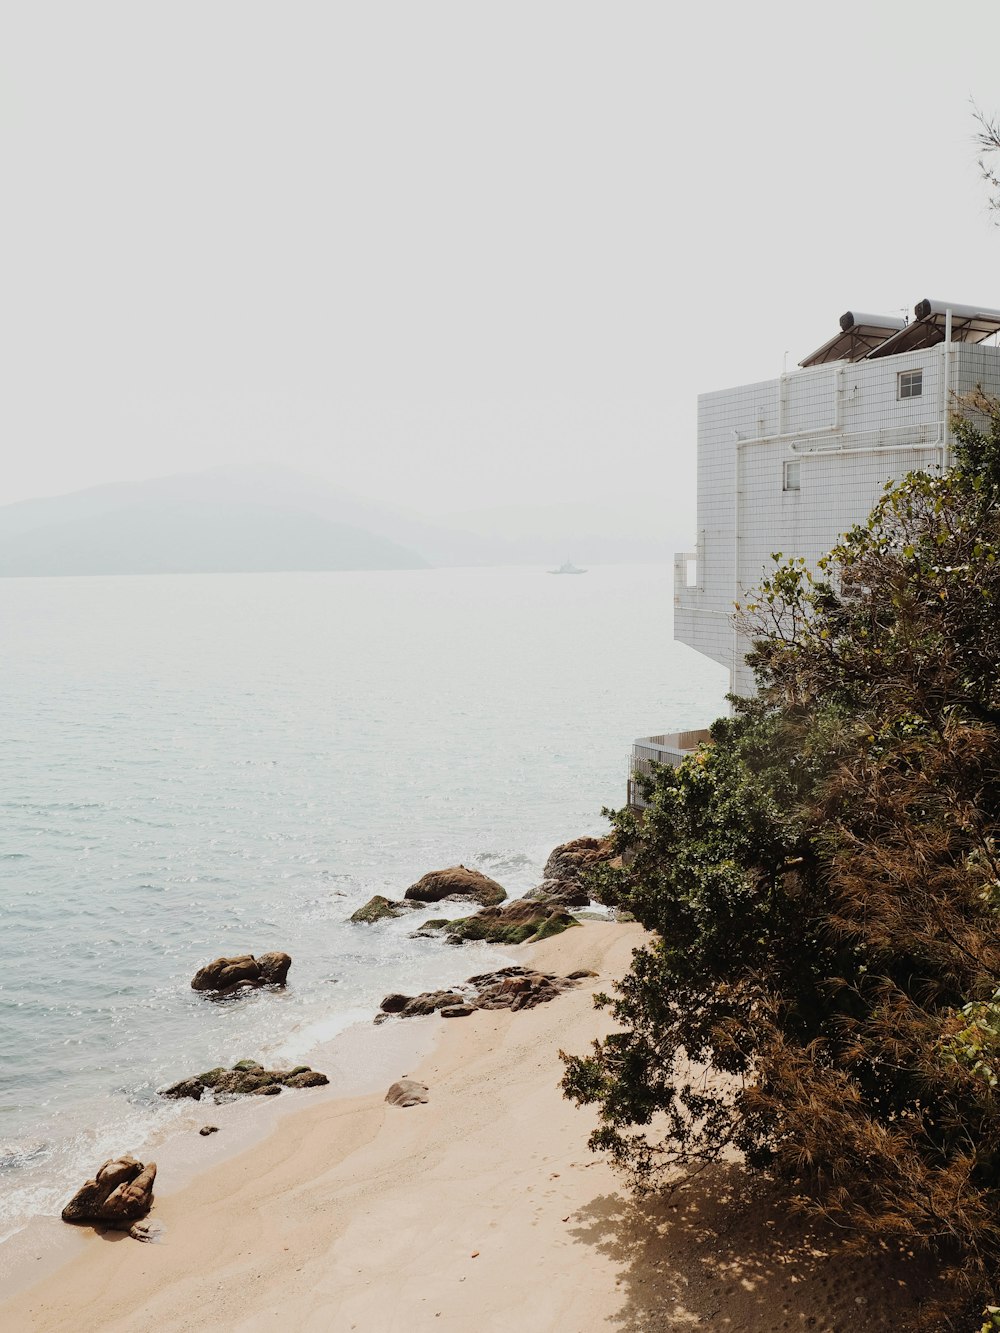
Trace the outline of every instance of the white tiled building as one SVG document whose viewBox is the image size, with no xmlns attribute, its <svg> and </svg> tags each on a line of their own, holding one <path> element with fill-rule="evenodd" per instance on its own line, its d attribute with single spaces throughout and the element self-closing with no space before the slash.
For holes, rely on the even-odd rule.
<svg viewBox="0 0 1000 1333">
<path fill-rule="evenodd" d="M 817 561 L 849 528 L 867 517 L 888 482 L 912 470 L 941 468 L 949 462 L 948 416 L 955 410 L 955 398 L 979 387 L 1000 397 L 1000 347 L 983 343 L 1000 331 L 999 311 L 922 301 L 911 323 L 849 313 L 841 318 L 841 333 L 800 363 L 799 369 L 772 380 L 706 394 L 699 397 L 697 549 L 675 557 L 674 637 L 729 668 L 733 693 L 752 693 L 753 679 L 743 660 L 746 647 L 732 626 L 733 605 L 758 585 L 773 552 Z"/>
<path fill-rule="evenodd" d="M 841 331 L 789 373 L 774 379 L 699 396 L 697 549 L 675 557 L 674 637 L 729 668 L 731 692 L 753 693 L 753 676 L 743 661 L 747 646 L 733 626 L 733 604 L 757 588 L 774 552 L 804 558 L 813 565 L 851 526 L 866 519 L 888 482 L 916 469 L 939 469 L 950 462 L 948 419 L 957 397 L 978 388 L 1000 398 L 1000 311 L 922 300 L 911 322 L 849 312 L 841 318 Z M 648 771 L 650 762 L 678 763 L 703 732 L 642 738 L 633 748 L 632 771 Z M 632 782 L 629 801 L 643 803 Z"/>
</svg>

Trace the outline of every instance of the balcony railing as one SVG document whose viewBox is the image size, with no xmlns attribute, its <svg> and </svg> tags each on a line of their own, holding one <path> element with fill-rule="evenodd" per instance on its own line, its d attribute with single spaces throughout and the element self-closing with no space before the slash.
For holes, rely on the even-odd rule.
<svg viewBox="0 0 1000 1333">
<path fill-rule="evenodd" d="M 676 767 L 710 740 L 710 734 L 707 728 L 640 738 L 634 742 L 630 758 L 627 788 L 629 805 L 637 809 L 644 809 L 648 804 L 642 794 L 640 779 L 652 778 L 656 767 L 666 765 Z"/>
</svg>

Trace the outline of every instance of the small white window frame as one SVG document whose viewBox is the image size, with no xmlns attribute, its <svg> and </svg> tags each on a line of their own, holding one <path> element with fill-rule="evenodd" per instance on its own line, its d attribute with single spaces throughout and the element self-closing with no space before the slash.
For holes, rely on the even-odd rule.
<svg viewBox="0 0 1000 1333">
<path fill-rule="evenodd" d="M 783 461 L 782 476 L 782 489 L 784 493 L 799 493 L 801 489 L 801 459 L 791 459 Z"/>
<path fill-rule="evenodd" d="M 897 401 L 907 401 L 915 398 L 922 397 L 923 367 L 899 371 L 897 377 Z"/>
</svg>

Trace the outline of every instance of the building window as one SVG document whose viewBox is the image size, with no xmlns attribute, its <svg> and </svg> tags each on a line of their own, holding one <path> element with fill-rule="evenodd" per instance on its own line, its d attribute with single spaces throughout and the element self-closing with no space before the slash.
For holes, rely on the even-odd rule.
<svg viewBox="0 0 1000 1333">
<path fill-rule="evenodd" d="M 898 373 L 898 380 L 897 399 L 902 400 L 922 396 L 922 369 L 907 371 L 903 371 Z"/>
<path fill-rule="evenodd" d="M 800 462 L 797 460 L 793 461 L 785 461 L 783 465 L 783 490 L 787 492 L 796 492 L 800 491 Z"/>
</svg>

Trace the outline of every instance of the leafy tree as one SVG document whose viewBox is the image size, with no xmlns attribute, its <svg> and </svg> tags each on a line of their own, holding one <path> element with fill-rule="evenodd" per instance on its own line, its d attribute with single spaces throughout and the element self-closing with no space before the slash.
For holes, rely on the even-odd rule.
<svg viewBox="0 0 1000 1333">
<path fill-rule="evenodd" d="M 738 617 L 752 640 L 758 695 L 712 726 L 712 743 L 678 769 L 661 769 L 647 785 L 648 811 L 610 813 L 621 866 L 602 869 L 595 888 L 605 903 L 628 908 L 653 934 L 612 997 L 601 996 L 621 1028 L 582 1056 L 567 1056 L 564 1089 L 576 1102 L 598 1104 L 601 1124 L 591 1140 L 648 1189 L 671 1168 L 713 1160 L 727 1143 L 786 1183 L 795 1200 L 858 1234 L 931 1248 L 977 1299 L 989 1295 L 1000 1274 L 1000 467 L 1000 404 L 978 395 L 955 426 L 957 463 L 945 476 L 915 473 L 887 491 L 868 521 L 848 534 L 813 573 L 800 561 L 781 561 Z"/>
</svg>

